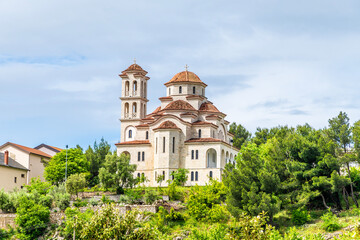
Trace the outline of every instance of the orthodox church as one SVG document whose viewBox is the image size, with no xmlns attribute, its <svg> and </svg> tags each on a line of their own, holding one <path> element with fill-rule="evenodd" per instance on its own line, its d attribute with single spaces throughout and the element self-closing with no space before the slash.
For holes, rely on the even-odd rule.
<svg viewBox="0 0 360 240">
<path fill-rule="evenodd" d="M 180 168 L 189 169 L 187 185 L 205 185 L 211 177 L 220 180 L 226 163 L 234 163 L 234 159 L 238 151 L 232 144 L 233 135 L 227 131 L 229 122 L 225 120 L 226 115 L 217 109 L 207 98 L 205 92 L 207 85 L 194 73 L 187 70 L 176 74 L 172 79 L 164 84 L 166 88 L 166 96 L 158 98 L 162 104 L 151 113 L 147 115 L 147 90 L 149 78 L 146 71 L 141 68 L 138 64 L 134 63 L 119 75 L 122 79 L 121 106 L 121 140 L 116 145 L 118 155 L 124 153 L 130 156 L 130 163 L 138 165 L 134 176 L 145 176 L 148 181 L 145 185 L 152 186 L 158 186 L 159 175 L 162 175 L 164 180 L 160 183 L 162 187 L 167 185 L 167 180 L 172 179 L 171 173 Z"/>
</svg>

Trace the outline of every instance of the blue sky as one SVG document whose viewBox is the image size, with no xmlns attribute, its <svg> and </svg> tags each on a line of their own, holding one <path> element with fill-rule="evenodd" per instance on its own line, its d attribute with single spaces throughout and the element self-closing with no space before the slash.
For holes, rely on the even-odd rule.
<svg viewBox="0 0 360 240">
<path fill-rule="evenodd" d="M 114 0 L 98 1 L 86 0 L 38 1 L 0 0 L 0 101 L 1 107 L 0 130 L 0 143 L 10 141 L 32 147 L 42 143 L 60 147 L 80 145 L 86 147 L 102 137 L 112 144 L 120 139 L 120 102 L 121 80 L 117 75 L 131 64 L 134 58 L 150 75 L 148 94 L 149 98 L 148 112 L 153 111 L 160 103 L 158 98 L 165 95 L 164 83 L 188 64 L 189 70 L 194 72 L 208 85 L 207 96 L 220 110 L 226 113 L 228 121 L 240 123 L 253 132 L 259 127 L 269 127 L 286 124 L 290 126 L 307 123 L 316 128 L 325 128 L 328 119 L 343 111 L 347 112 L 352 121 L 359 120 L 360 88 L 360 1 L 281 1 L 277 0 L 231 1 L 124 1 Z"/>
</svg>

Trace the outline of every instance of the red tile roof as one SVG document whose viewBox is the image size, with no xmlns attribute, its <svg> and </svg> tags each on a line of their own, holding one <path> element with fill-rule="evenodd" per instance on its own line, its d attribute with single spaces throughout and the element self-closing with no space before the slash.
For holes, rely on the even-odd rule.
<svg viewBox="0 0 360 240">
<path fill-rule="evenodd" d="M 219 127 L 214 124 L 210 122 L 200 121 L 195 121 L 197 122 L 193 122 L 192 125 L 211 125 L 217 128 Z"/>
<path fill-rule="evenodd" d="M 190 95 L 185 98 L 190 99 L 196 99 L 196 98 L 200 99 L 204 99 L 205 97 L 204 96 L 196 95 Z"/>
<path fill-rule="evenodd" d="M 192 105 L 187 102 L 186 102 L 182 100 L 178 100 L 174 101 L 168 104 L 164 109 L 165 110 L 196 110 Z"/>
<path fill-rule="evenodd" d="M 157 113 L 161 110 L 161 106 L 160 106 L 154 110 L 151 114 L 156 114 Z"/>
<path fill-rule="evenodd" d="M 171 121 L 163 121 L 165 122 L 161 123 L 159 127 L 154 129 L 154 130 L 161 129 L 179 129 L 176 124 Z"/>
<path fill-rule="evenodd" d="M 223 142 L 222 140 L 213 138 L 192 138 L 184 142 L 190 142 L 188 143 L 195 142 Z"/>
<path fill-rule="evenodd" d="M 147 124 L 141 124 L 134 127 L 139 128 L 145 128 L 150 126 Z"/>
<path fill-rule="evenodd" d="M 220 112 L 213 104 L 209 102 L 204 102 L 206 103 L 202 103 L 199 110 L 201 111 L 216 112 Z"/>
<path fill-rule="evenodd" d="M 9 142 L 6 143 L 0 147 L 1 148 L 7 145 L 11 145 L 16 147 L 17 148 L 22 149 L 22 150 L 27 152 L 30 153 L 42 156 L 49 158 L 51 158 L 51 156 L 37 149 L 31 148 L 17 144 Z"/>
<path fill-rule="evenodd" d="M 135 140 L 133 141 L 123 142 L 115 144 L 116 145 L 130 145 L 145 144 L 149 144 L 151 143 L 147 140 Z"/>
<path fill-rule="evenodd" d="M 123 74 L 127 72 L 131 72 L 136 71 L 144 72 L 148 73 L 146 71 L 141 68 L 138 64 L 134 63 L 135 64 L 130 65 L 126 70 L 122 71 Z"/>
<path fill-rule="evenodd" d="M 189 71 L 185 71 L 178 73 L 168 82 L 164 84 L 167 85 L 173 83 L 179 83 L 183 82 L 190 83 L 200 83 L 206 86 L 206 84 L 202 82 L 198 76 L 194 73 Z"/>
</svg>

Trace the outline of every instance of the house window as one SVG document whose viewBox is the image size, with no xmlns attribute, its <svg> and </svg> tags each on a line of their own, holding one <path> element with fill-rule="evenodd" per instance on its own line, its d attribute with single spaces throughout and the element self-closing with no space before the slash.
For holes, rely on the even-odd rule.
<svg viewBox="0 0 360 240">
<path fill-rule="evenodd" d="M 196 150 L 196 159 L 198 159 L 198 150 Z"/>
<path fill-rule="evenodd" d="M 132 130 L 129 130 L 129 134 L 128 132 L 129 138 L 132 138 Z"/>
<path fill-rule="evenodd" d="M 179 86 L 179 94 L 183 93 L 182 92 L 182 86 Z"/>
<path fill-rule="evenodd" d="M 147 130 L 146 132 L 146 139 L 150 138 L 149 137 L 149 134 Z"/>
<path fill-rule="evenodd" d="M 195 85 L 193 88 L 193 94 L 195 94 L 196 90 Z"/>
<path fill-rule="evenodd" d="M 163 153 L 165 153 L 165 137 L 163 137 Z"/>
<path fill-rule="evenodd" d="M 210 171 L 209 174 L 210 179 L 212 179 L 213 175 L 213 173 L 214 172 Z"/>
<path fill-rule="evenodd" d="M 196 170 L 195 175 L 195 181 L 198 181 L 198 172 Z"/>
<path fill-rule="evenodd" d="M 138 152 L 138 161 L 142 160 L 141 159 L 141 152 Z"/>
<path fill-rule="evenodd" d="M 199 138 L 201 138 L 201 129 L 199 129 L 198 134 Z"/>
<path fill-rule="evenodd" d="M 194 150 L 192 150 L 191 153 L 191 159 L 194 159 Z"/>
<path fill-rule="evenodd" d="M 21 178 L 25 178 L 25 174 L 21 174 Z"/>
<path fill-rule="evenodd" d="M 191 181 L 194 181 L 194 172 L 191 172 Z"/>
<path fill-rule="evenodd" d="M 173 137 L 173 141 L 172 152 L 175 153 L 175 137 Z"/>
<path fill-rule="evenodd" d="M 145 159 L 145 152 L 142 152 L 142 161 L 146 160 Z"/>
<path fill-rule="evenodd" d="M 17 183 L 17 177 L 14 177 L 14 183 Z"/>
</svg>

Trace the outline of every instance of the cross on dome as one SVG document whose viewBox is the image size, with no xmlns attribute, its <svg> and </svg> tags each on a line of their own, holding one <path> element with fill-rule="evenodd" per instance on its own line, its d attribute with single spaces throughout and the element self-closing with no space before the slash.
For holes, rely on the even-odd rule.
<svg viewBox="0 0 360 240">
<path fill-rule="evenodd" d="M 188 67 L 189 67 L 186 63 L 185 68 L 185 70 L 188 71 Z"/>
<path fill-rule="evenodd" d="M 136 64 L 136 58 L 134 58 L 134 64 Z"/>
</svg>

